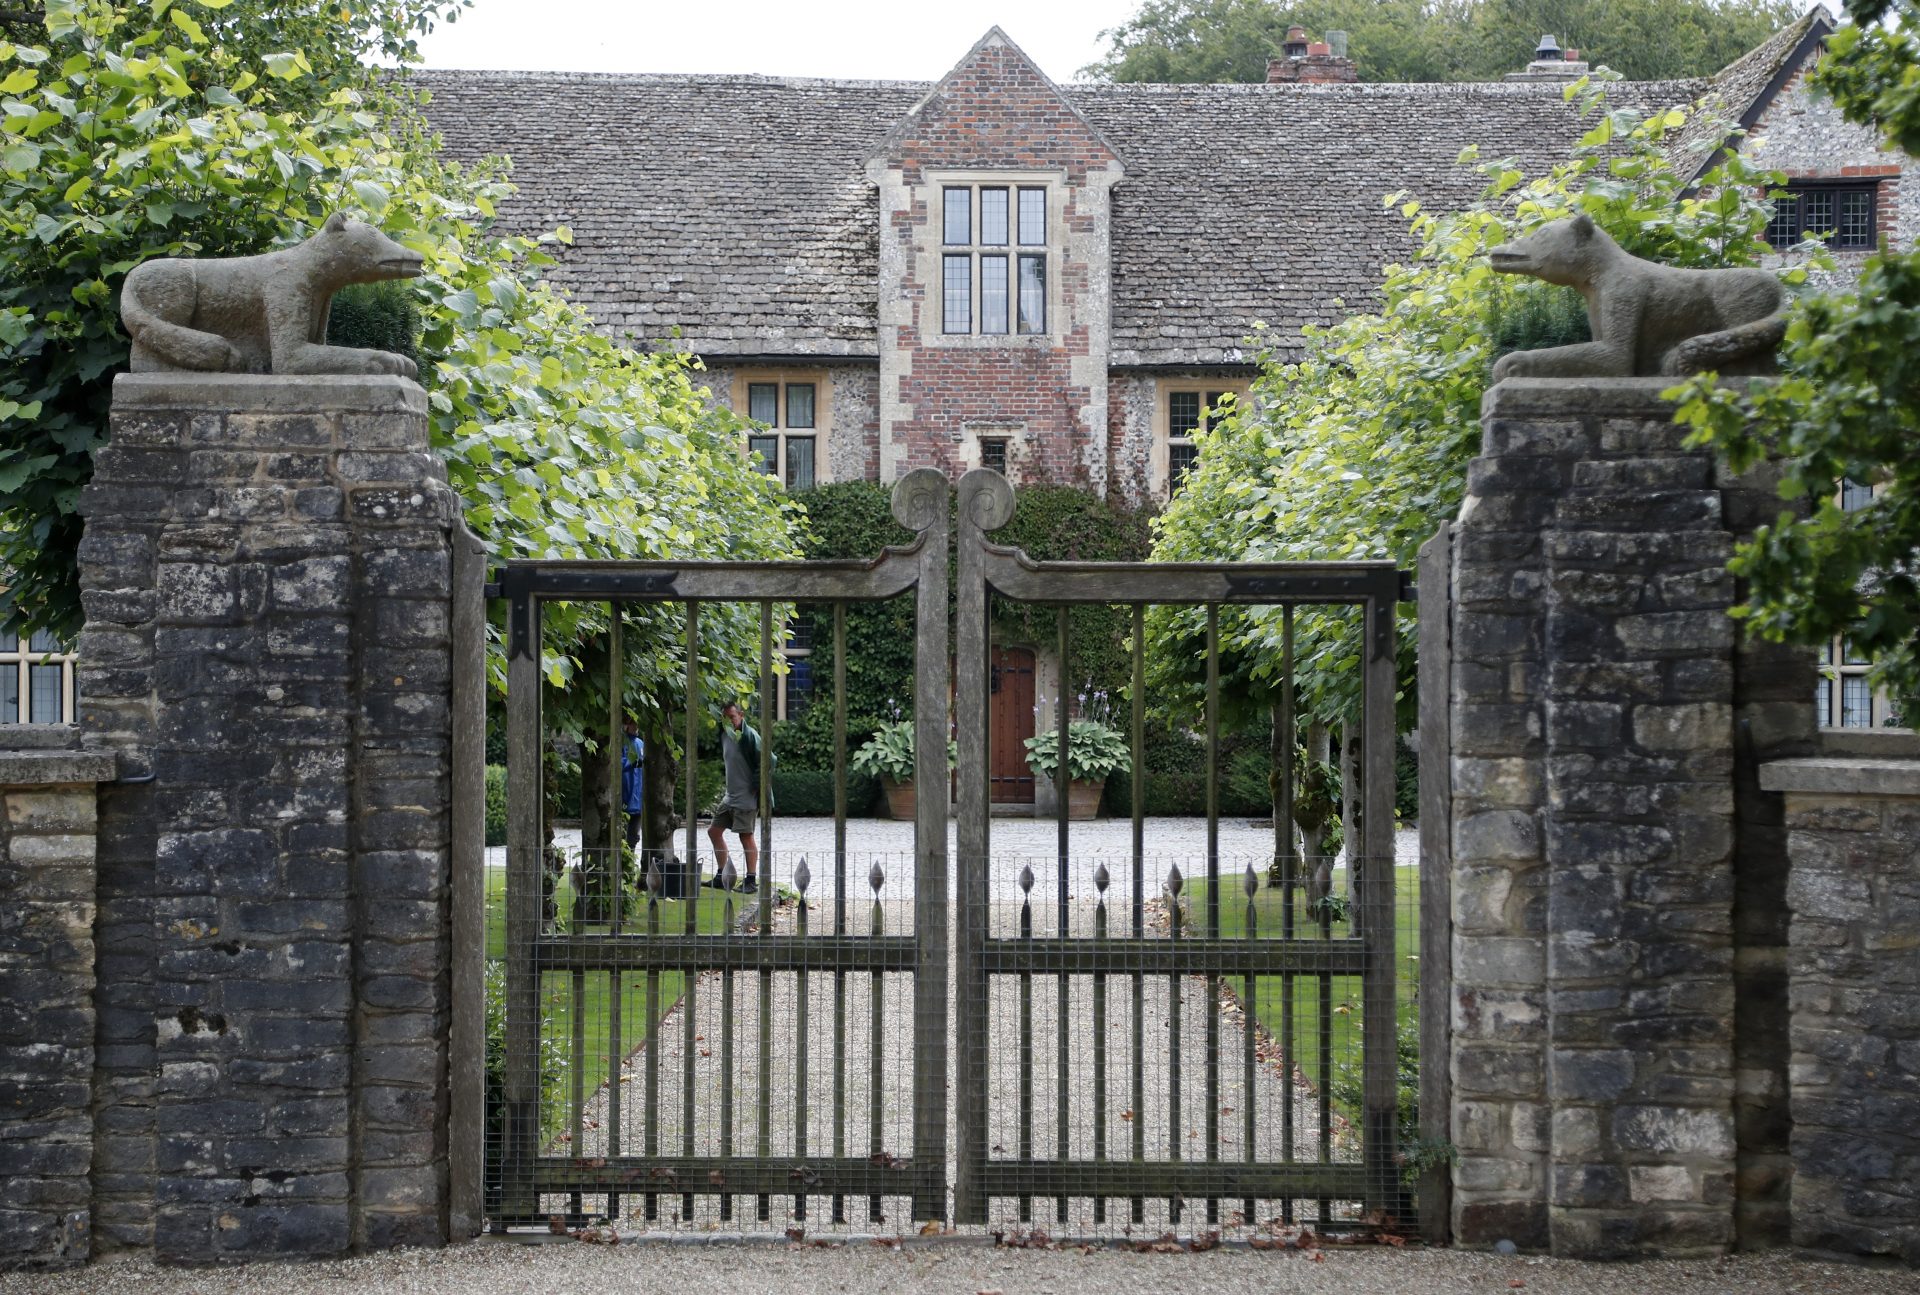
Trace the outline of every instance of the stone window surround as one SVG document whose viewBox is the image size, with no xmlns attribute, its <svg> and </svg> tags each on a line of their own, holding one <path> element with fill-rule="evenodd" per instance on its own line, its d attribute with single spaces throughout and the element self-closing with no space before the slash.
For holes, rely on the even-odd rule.
<svg viewBox="0 0 1920 1295">
<path fill-rule="evenodd" d="M 1162 504 L 1171 497 L 1170 466 L 1170 397 L 1177 392 L 1199 392 L 1204 408 L 1208 392 L 1226 392 L 1234 395 L 1237 403 L 1245 403 L 1249 397 L 1250 379 L 1245 376 L 1222 376 L 1217 378 L 1167 377 L 1155 379 L 1151 449 L 1148 486 L 1149 498 Z"/>
<path fill-rule="evenodd" d="M 1029 457 L 1030 445 L 1025 422 L 1018 419 L 974 419 L 962 423 L 960 443 L 957 447 L 957 470 L 962 473 L 984 465 L 983 442 L 991 440 L 1005 443 L 1005 467 L 1002 474 L 1016 485 L 1022 482 L 1021 469 Z"/>
<path fill-rule="evenodd" d="M 1007 350 L 1028 347 L 1053 349 L 1063 344 L 1065 308 L 1062 285 L 1065 260 L 1068 189 L 1065 169 L 1012 170 L 982 169 L 955 170 L 924 169 L 919 183 L 908 187 L 913 207 L 926 213 L 925 223 L 917 229 L 913 253 L 914 279 L 925 287 L 918 304 L 919 345 L 930 348 Z M 984 187 L 1009 187 L 1011 209 L 1009 242 L 1005 250 L 1013 267 L 1021 250 L 1046 254 L 1046 331 L 1024 334 L 1017 331 L 1017 269 L 1008 289 L 1009 331 L 1004 334 L 979 334 L 978 243 L 969 245 L 975 256 L 972 332 L 944 332 L 944 190 L 950 187 Z M 1022 248 L 1017 242 L 1017 189 L 1041 187 L 1046 191 L 1046 242 Z M 973 233 L 978 234 L 978 201 L 973 204 Z"/>
<path fill-rule="evenodd" d="M 832 435 L 832 375 L 828 369 L 755 367 L 738 369 L 733 376 L 730 395 L 731 408 L 743 419 L 749 416 L 749 391 L 752 384 L 777 383 L 780 387 L 778 411 L 780 422 L 771 429 L 781 440 L 780 462 L 776 466 L 779 480 L 786 481 L 786 388 L 790 384 L 813 384 L 815 392 L 813 429 L 795 429 L 794 434 L 809 436 L 814 440 L 814 485 L 825 484 L 834 480 L 829 447 Z"/>
</svg>

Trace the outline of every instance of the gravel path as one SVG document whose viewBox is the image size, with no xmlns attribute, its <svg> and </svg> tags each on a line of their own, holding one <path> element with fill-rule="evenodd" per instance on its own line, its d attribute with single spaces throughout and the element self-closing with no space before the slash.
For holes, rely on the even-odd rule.
<svg viewBox="0 0 1920 1295">
<path fill-rule="evenodd" d="M 833 1150 L 835 1106 L 845 1110 L 844 1152 L 858 1159 L 911 1149 L 912 1004 L 907 976 L 884 977 L 876 1019 L 871 975 L 811 973 L 803 989 L 798 974 L 777 973 L 766 987 L 768 1125 L 762 1137 L 761 981 L 752 973 L 732 976 L 732 1012 L 726 1012 L 727 982 L 718 972 L 700 976 L 692 994 L 691 1038 L 685 1000 L 665 1016 L 654 1057 L 644 1045 L 628 1055 L 618 1076 L 620 1148 L 640 1151 L 647 1135 L 644 1093 L 658 1086 L 660 1151 L 704 1155 L 732 1154 L 797 1154 L 804 1107 L 808 1154 Z M 1207 982 L 1198 976 L 1180 978 L 1177 1034 L 1172 1011 L 1176 990 L 1164 977 L 1147 977 L 1142 986 L 1141 1104 L 1133 1106 L 1133 986 L 1126 976 L 1106 980 L 1104 1032 L 1095 1030 L 1093 977 L 1071 977 L 1066 986 L 1065 1086 L 1060 1085 L 1062 985 L 1044 975 L 1025 986 L 1031 1040 L 1032 1154 L 1040 1158 L 1093 1159 L 1102 1132 L 1107 1155 L 1126 1160 L 1138 1125 L 1149 1160 L 1205 1158 Z M 1223 994 L 1217 1014 L 1221 1062 L 1217 1096 L 1221 1160 L 1247 1158 L 1246 1113 L 1256 1113 L 1252 1159 L 1285 1160 L 1281 1111 L 1290 1112 L 1298 1158 L 1312 1159 L 1318 1116 L 1317 1095 L 1296 1068 L 1291 1081 L 1264 1034 L 1257 1038 L 1249 1088 L 1244 1018 L 1237 1001 Z M 1019 1153 L 1023 988 L 1018 977 L 995 976 L 989 1002 L 989 1155 L 997 1160 Z M 814 1236 L 833 1227 L 831 1197 L 781 1198 L 761 1224 L 751 1198 L 737 1198 L 732 1222 L 724 1221 L 719 1197 L 696 1198 L 687 1216 L 680 1195 L 661 1195 L 657 1219 L 648 1222 L 639 1199 L 627 1201 L 622 1227 L 780 1231 L 799 1222 Z M 1057 885 L 1034 886 L 1034 931 L 1053 933 L 1064 911 L 1069 934 L 1092 936 L 1097 918 L 1096 858 L 1071 861 L 1065 909 L 1056 903 Z M 878 895 L 885 931 L 910 932 L 914 913 L 897 859 L 888 857 Z M 589 1097 L 579 1155 L 610 1154 L 611 1084 Z M 877 1221 L 862 1202 L 850 1202 L 843 1229 L 895 1233 L 911 1227 L 905 1201 L 887 1200 Z M 1096 1219 L 1091 1201 L 1074 1200 L 1064 1226 L 1072 1234 L 1116 1233 L 1128 1224 L 1120 1207 Z M 1152 1236 L 1173 1225 L 1165 1200 L 1149 1200 L 1131 1235 Z M 842 1090 L 835 1092 L 835 995 L 846 999 Z M 849 908 L 849 930 L 865 935 L 871 928 L 874 891 Z M 995 904 L 994 934 L 1018 934 L 1019 905 Z M 1155 898 L 1142 913 L 1148 934 L 1166 935 L 1165 900 Z M 1017 1200 L 994 1201 L 990 1226 L 1020 1223 Z M 1050 1197 L 1033 1202 L 1030 1218 L 1057 1229 L 1062 1226 Z M 816 903 L 807 914 L 813 934 L 832 930 L 832 905 Z M 732 1120 L 724 1122 L 721 1101 L 731 1023 Z M 993 865 L 1014 879 L 993 892 L 1020 895 L 1018 858 Z M 777 909 L 776 931 L 794 932 L 799 908 L 790 902 Z M 1104 1101 L 1096 1101 L 1096 1038 L 1104 1033 Z M 1221 1203 L 1216 1221 L 1231 1227 L 1242 1222 L 1240 1202 Z M 774 877 L 790 883 L 798 858 L 775 858 Z M 1126 905 L 1110 903 L 1109 924 L 1121 930 L 1130 919 Z M 1340 1124 L 1335 1159 L 1358 1155 Z M 850 866 L 850 879 L 867 877 L 871 859 Z M 606 1208 L 603 1196 L 583 1202 L 590 1211 Z M 690 1045 L 693 1102 L 687 1104 Z M 1203 1218 L 1197 1202 L 1185 1226 Z M 1057 878 L 1055 859 L 1043 864 Z"/>
<path fill-rule="evenodd" d="M 591 1245 L 565 1240 L 539 1246 L 488 1240 L 437 1251 L 407 1251 L 335 1262 L 265 1264 L 221 1270 L 156 1268 L 147 1260 L 116 1260 L 66 1274 L 0 1274 L 0 1295 L 73 1295 L 107 1291 L 125 1295 L 346 1295 L 625 1295 L 638 1291 L 670 1291 L 677 1295 L 752 1295 L 787 1291 L 887 1295 L 1080 1295 L 1160 1295 L 1165 1292 L 1204 1292 L 1208 1295 L 1456 1295 L 1499 1295 L 1522 1289 L 1533 1295 L 1894 1295 L 1920 1289 L 1913 1272 L 1817 1263 L 1780 1255 L 1743 1256 L 1720 1262 L 1663 1262 L 1605 1265 L 1414 1249 L 1263 1253 L 1229 1247 L 1202 1254 L 1014 1250 L 949 1242 L 797 1248 L 784 1245 Z"/>
</svg>

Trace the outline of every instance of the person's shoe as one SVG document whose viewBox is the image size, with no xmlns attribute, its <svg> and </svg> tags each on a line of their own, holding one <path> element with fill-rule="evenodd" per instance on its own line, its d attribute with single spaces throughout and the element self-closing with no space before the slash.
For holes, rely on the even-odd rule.
<svg viewBox="0 0 1920 1295">
<path fill-rule="evenodd" d="M 717 874 L 703 880 L 700 884 L 703 888 L 725 889 L 724 884 L 721 877 Z"/>
<path fill-rule="evenodd" d="M 758 881 L 756 877 L 749 875 L 739 880 L 737 888 L 741 893 L 756 893 L 758 889 Z"/>
</svg>

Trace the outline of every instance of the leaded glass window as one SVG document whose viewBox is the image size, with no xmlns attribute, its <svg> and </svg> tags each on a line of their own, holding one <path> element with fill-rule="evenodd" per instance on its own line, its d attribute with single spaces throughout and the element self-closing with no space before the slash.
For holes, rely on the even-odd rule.
<svg viewBox="0 0 1920 1295">
<path fill-rule="evenodd" d="M 1817 182 L 1794 182 L 1774 195 L 1774 212 L 1766 231 L 1766 239 L 1776 249 L 1787 249 L 1807 237 L 1818 238 L 1837 250 L 1871 250 L 1876 244 L 1876 184 L 1825 184 Z"/>
<path fill-rule="evenodd" d="M 790 490 L 808 489 L 817 484 L 818 435 L 824 432 L 819 404 L 819 385 L 815 382 L 750 381 L 746 384 L 748 415 L 753 421 L 766 425 L 749 434 L 748 445 L 758 469 L 783 481 Z"/>
<path fill-rule="evenodd" d="M 950 335 L 1005 336 L 1009 334 L 1042 335 L 1048 331 L 1047 273 L 1047 188 L 1040 186 L 986 185 L 972 186 L 947 185 L 942 188 L 941 332 Z M 1009 256 L 1009 245 L 1032 249 Z"/>
<path fill-rule="evenodd" d="M 1193 437 L 1204 431 L 1212 431 L 1224 416 L 1224 409 L 1233 393 L 1222 389 L 1172 389 L 1166 393 L 1167 461 L 1166 489 L 1169 496 L 1179 490 L 1183 477 L 1197 465 L 1199 449 Z"/>
<path fill-rule="evenodd" d="M 970 333 L 972 328 L 971 288 L 973 257 L 969 255 L 949 255 L 944 256 L 943 299 L 944 303 L 943 330 L 948 333 Z"/>
<path fill-rule="evenodd" d="M 23 643 L 18 634 L 0 634 L 0 723 L 55 724 L 72 722 L 74 656 L 53 634 L 38 630 Z"/>
</svg>

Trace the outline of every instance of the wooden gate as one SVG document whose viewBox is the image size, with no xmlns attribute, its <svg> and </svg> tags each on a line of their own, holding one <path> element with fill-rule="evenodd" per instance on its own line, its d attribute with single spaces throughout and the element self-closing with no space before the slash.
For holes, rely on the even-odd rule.
<svg viewBox="0 0 1920 1295">
<path fill-rule="evenodd" d="M 1397 1116 L 1394 872 L 1395 613 L 1403 582 L 1392 563 L 1206 564 L 1036 562 L 987 538 L 1013 516 L 1014 491 L 996 471 L 972 470 L 959 483 L 955 698 L 958 754 L 956 1155 L 954 1213 L 960 1224 L 1033 1223 L 1035 1198 L 1051 1199 L 1055 1224 L 1082 1217 L 1099 1228 L 1117 1201 L 1123 1226 L 1170 1227 L 1228 1223 L 1333 1222 L 1337 1203 L 1352 1222 L 1407 1215 L 1396 1154 Z M 1287 631 L 1282 697 L 1282 750 L 1292 750 L 1292 617 L 1295 606 L 1357 607 L 1364 697 L 1361 849 L 1347 851 L 1353 909 L 1336 938 L 1331 908 L 1301 913 L 1296 898 L 1301 863 L 1290 850 L 1229 862 L 1219 849 L 1220 610 L 1250 604 L 1282 605 Z M 1026 858 L 994 847 L 988 755 L 994 744 L 989 616 L 991 598 L 1055 607 L 1062 686 L 1058 690 L 1057 826 L 1052 854 Z M 1070 607 L 1118 606 L 1131 610 L 1131 851 L 1128 859 L 1077 859 L 1072 849 L 1067 782 L 1075 691 L 1068 683 Z M 1202 854 L 1146 840 L 1144 612 L 1156 604 L 1203 608 L 1207 813 Z M 1336 1154 L 1333 984 L 1343 978 L 1361 985 L 1359 1155 Z M 1296 1040 L 1290 1008 L 1302 983 L 1318 990 L 1301 1003 L 1316 1009 L 1310 1039 Z M 1261 996 L 1281 986 L 1282 1019 L 1274 1032 L 1255 1021 Z M 1278 889 L 1277 922 L 1263 929 L 1257 895 Z M 1319 1093 L 1309 1120 L 1297 1077 L 1314 1073 Z M 1238 1028 L 1223 1025 L 1223 990 L 1238 993 Z M 1258 1044 L 1277 1034 L 1279 1079 Z M 1292 767 L 1285 768 L 1283 817 L 1292 818 Z"/>
<path fill-rule="evenodd" d="M 614 1219 L 657 1227 L 863 1228 L 940 1221 L 988 1229 L 1029 1225 L 1050 1201 L 1052 1221 L 1093 1231 L 1363 1225 L 1408 1216 L 1397 1160 L 1394 797 L 1395 604 L 1405 590 L 1391 563 L 1197 564 L 1038 563 L 987 538 L 1012 517 L 1013 491 L 997 472 L 973 470 L 959 484 L 958 582 L 949 599 L 949 482 L 923 469 L 895 486 L 894 513 L 918 538 L 871 561 L 746 563 L 509 563 L 493 588 L 508 604 L 508 838 L 505 869 L 504 1045 L 488 1148 L 491 1217 L 496 1227 Z M 706 649 L 758 612 L 759 731 L 771 732 L 777 607 L 802 602 L 831 613 L 836 770 L 831 850 L 784 854 L 769 809 L 773 754 L 761 744 L 761 855 L 753 893 L 678 900 L 672 860 L 646 859 L 637 893 L 616 882 L 604 903 L 562 911 L 546 814 L 542 607 L 553 602 L 679 607 L 685 624 L 684 851 L 699 881 L 699 755 Z M 1292 751 L 1294 611 L 1333 608 L 1365 681 L 1358 847 L 1345 854 L 1350 903 L 1302 903 L 1301 879 L 1336 861 L 1297 858 L 1289 834 L 1239 857 L 1220 846 L 1221 614 L 1248 605 L 1276 606 L 1286 628 L 1276 744 Z M 904 596 L 915 599 L 915 817 L 911 852 L 872 860 L 848 848 L 845 654 L 849 605 Z M 1130 849 L 1077 856 L 1069 816 L 1071 608 L 1121 608 L 1130 663 Z M 1051 845 L 1034 846 L 1033 826 L 993 821 L 995 730 L 1033 717 L 995 707 L 995 672 L 1013 664 L 989 645 L 991 599 L 1053 607 L 1057 622 L 1059 767 Z M 1144 618 L 1157 605 L 1187 608 L 1205 630 L 1193 683 L 1203 695 L 1207 816 L 1199 831 L 1146 820 Z M 579 876 L 622 876 L 618 827 L 580 846 Z M 949 882 L 947 746 L 958 736 L 958 858 Z M 609 698 L 620 698 L 620 617 L 613 616 Z M 1293 768 L 1282 775 L 1281 822 L 1294 818 Z"/>
<path fill-rule="evenodd" d="M 493 592 L 508 600 L 508 832 L 505 887 L 505 1044 L 497 1129 L 489 1143 L 493 1226 L 630 1217 L 705 1226 L 734 1221 L 736 1200 L 753 1199 L 757 1221 L 770 1221 L 775 1196 L 792 1200 L 782 1219 L 825 1205 L 832 1221 L 847 1222 L 850 1202 L 863 1202 L 870 1222 L 890 1208 L 919 1220 L 947 1214 L 948 856 L 948 479 L 920 469 L 895 485 L 893 514 L 919 538 L 872 561 L 733 563 L 512 562 L 500 572 Z M 780 861 L 770 810 L 772 752 L 761 743 L 759 884 L 750 895 L 715 894 L 673 902 L 661 859 L 647 862 L 640 911 L 624 911 L 620 885 L 603 920 L 562 922 L 545 880 L 551 851 L 544 816 L 542 607 L 551 601 L 679 604 L 685 621 L 684 860 L 698 886 L 700 722 L 720 705 L 702 699 L 702 617 L 742 603 L 759 611 L 759 732 L 772 730 L 774 605 L 806 602 L 832 608 L 837 792 L 832 857 Z M 916 601 L 917 807 L 911 856 L 889 861 L 910 877 L 911 901 L 902 898 L 885 862 L 850 856 L 846 834 L 846 605 L 911 594 Z M 873 1074 L 898 1064 L 912 1067 L 906 1102 L 890 1102 Z M 794 926 L 779 929 L 775 868 L 798 896 Z M 609 698 L 622 696 L 616 614 Z M 675 986 L 678 1034 L 663 1012 Z M 605 845 L 581 847 L 618 857 L 617 831 Z M 904 1005 L 890 992 L 904 979 L 912 985 Z M 677 1047 L 679 1065 L 669 1070 L 662 1055 Z M 615 701 L 608 731 L 621 729 Z"/>
</svg>

